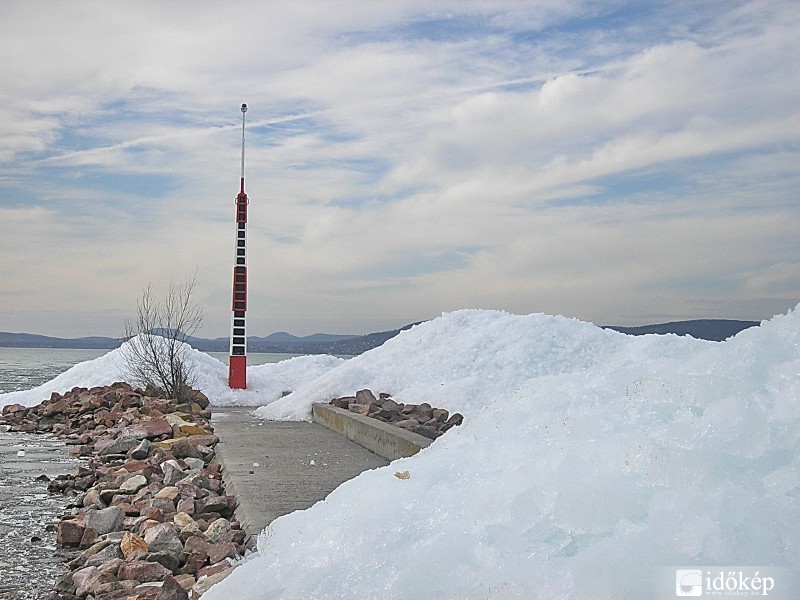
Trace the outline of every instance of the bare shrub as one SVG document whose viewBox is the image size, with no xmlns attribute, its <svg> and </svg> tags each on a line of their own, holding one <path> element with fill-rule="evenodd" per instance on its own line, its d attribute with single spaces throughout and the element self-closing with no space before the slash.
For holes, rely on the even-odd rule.
<svg viewBox="0 0 800 600">
<path fill-rule="evenodd" d="M 191 348 L 186 341 L 202 326 L 203 310 L 193 301 L 192 296 L 196 283 L 196 276 L 183 285 L 171 283 L 166 296 L 160 301 L 155 300 L 150 284 L 146 287 L 137 305 L 136 319 L 126 321 L 125 337 L 127 341 L 122 348 L 125 373 L 131 384 L 154 387 L 167 397 L 182 400 L 189 400 L 189 393 L 195 382 L 195 375 L 188 356 Z"/>
</svg>

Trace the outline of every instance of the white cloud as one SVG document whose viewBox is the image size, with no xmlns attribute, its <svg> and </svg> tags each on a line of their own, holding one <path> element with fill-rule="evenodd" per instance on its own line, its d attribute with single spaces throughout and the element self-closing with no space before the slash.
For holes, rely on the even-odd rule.
<svg viewBox="0 0 800 600">
<path fill-rule="evenodd" d="M 34 3 L 6 2 L 0 32 L 0 201 L 4 281 L 9 280 L 0 327 L 35 306 L 25 326 L 35 332 L 41 310 L 87 312 L 92 303 L 116 315 L 132 304 L 145 283 L 184 279 L 199 267 L 199 292 L 210 304 L 209 336 L 226 334 L 233 200 L 238 187 L 240 102 L 249 103 L 247 182 L 251 200 L 250 256 L 259 327 L 306 333 L 335 322 L 339 331 L 369 331 L 382 318 L 392 326 L 468 306 L 561 312 L 605 322 L 701 315 L 755 317 L 800 293 L 800 245 L 789 232 L 796 224 L 797 144 L 800 139 L 800 75 L 787 58 L 800 52 L 800 13 L 793 2 L 771 1 L 754 3 L 669 3 L 634 11 L 626 4 L 548 2 L 236 3 L 51 3 L 45 15 Z M 19 232 L 22 218 L 42 241 L 33 249 Z M 85 329 L 91 321 L 73 317 L 80 333 L 112 333 Z M 72 300 L 54 302 L 54 286 Z"/>
</svg>

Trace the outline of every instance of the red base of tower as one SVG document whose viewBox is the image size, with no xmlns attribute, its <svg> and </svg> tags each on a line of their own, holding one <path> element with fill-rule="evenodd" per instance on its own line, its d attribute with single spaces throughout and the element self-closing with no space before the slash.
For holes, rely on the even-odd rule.
<svg viewBox="0 0 800 600">
<path fill-rule="evenodd" d="M 229 387 L 232 389 L 246 389 L 246 356 L 240 355 L 229 357 Z"/>
</svg>

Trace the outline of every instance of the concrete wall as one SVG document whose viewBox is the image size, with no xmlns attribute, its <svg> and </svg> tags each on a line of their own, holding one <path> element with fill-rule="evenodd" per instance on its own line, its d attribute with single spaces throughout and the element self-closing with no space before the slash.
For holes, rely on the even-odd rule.
<svg viewBox="0 0 800 600">
<path fill-rule="evenodd" d="M 410 456 L 431 444 L 431 440 L 422 436 L 369 417 L 361 415 L 327 404 L 320 403 L 312 405 L 313 419 L 318 423 L 341 434 L 378 455 L 390 460 Z"/>
</svg>

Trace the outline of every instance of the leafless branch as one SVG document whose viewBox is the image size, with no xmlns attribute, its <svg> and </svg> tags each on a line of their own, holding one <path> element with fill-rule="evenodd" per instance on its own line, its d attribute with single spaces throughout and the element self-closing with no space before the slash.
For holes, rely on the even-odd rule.
<svg viewBox="0 0 800 600">
<path fill-rule="evenodd" d="M 159 303 L 154 299 L 151 285 L 147 286 L 137 304 L 136 319 L 127 321 L 125 335 L 127 341 L 123 348 L 126 374 L 133 384 L 147 386 L 154 386 L 169 397 L 183 399 L 194 383 L 195 378 L 188 356 L 190 348 L 186 342 L 202 326 L 203 310 L 191 299 L 197 282 L 195 274 L 187 283 L 180 285 L 171 283 L 165 298 Z"/>
</svg>

